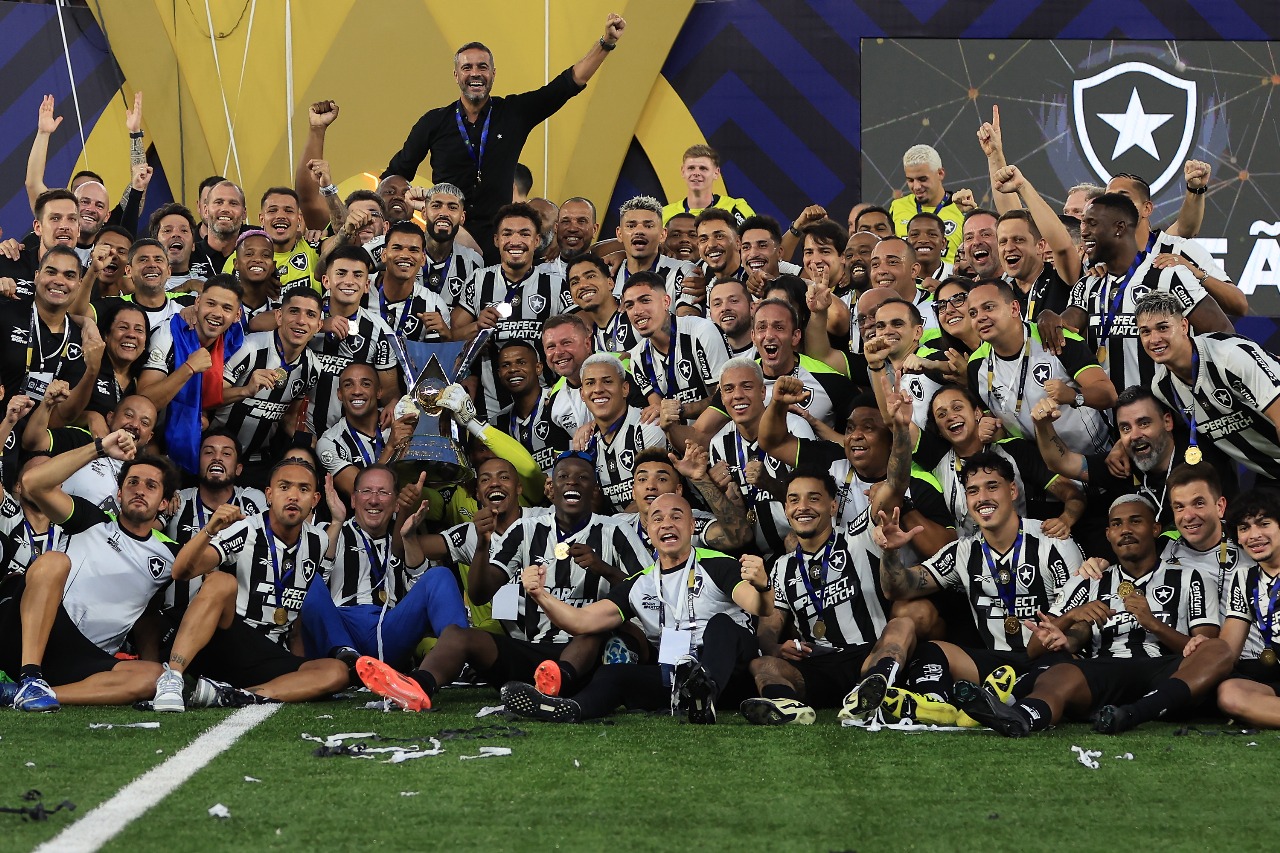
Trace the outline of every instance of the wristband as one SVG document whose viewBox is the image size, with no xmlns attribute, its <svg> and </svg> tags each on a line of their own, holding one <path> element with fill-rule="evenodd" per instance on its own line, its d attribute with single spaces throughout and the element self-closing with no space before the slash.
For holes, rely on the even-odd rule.
<svg viewBox="0 0 1280 853">
<path fill-rule="evenodd" d="M 130 139 L 140 139 L 144 137 L 145 134 L 142 130 L 137 132 L 131 132 L 129 135 Z"/>
<path fill-rule="evenodd" d="M 1191 194 L 1200 195 L 1207 193 L 1207 185 L 1197 188 L 1193 188 L 1187 185 L 1186 191 Z"/>
<path fill-rule="evenodd" d="M 94 444 L 97 458 L 102 458 L 107 455 L 103 444 L 103 439 L 100 437 L 95 437 Z"/>
<path fill-rule="evenodd" d="M 610 43 L 606 42 L 603 36 L 599 40 L 599 44 L 601 48 L 607 52 L 610 52 L 616 49 L 617 43 Z"/>
<path fill-rule="evenodd" d="M 795 227 L 794 223 L 788 227 L 788 232 L 796 237 L 802 237 L 802 232 Z"/>
<path fill-rule="evenodd" d="M 330 184 L 325 186 L 321 186 L 319 189 L 319 194 L 324 197 L 330 197 L 338 195 L 338 188 L 334 185 Z"/>
<path fill-rule="evenodd" d="M 473 418 L 467 422 L 465 426 L 468 432 L 477 438 L 482 438 L 482 434 L 489 426 L 489 424 L 477 418 Z"/>
</svg>

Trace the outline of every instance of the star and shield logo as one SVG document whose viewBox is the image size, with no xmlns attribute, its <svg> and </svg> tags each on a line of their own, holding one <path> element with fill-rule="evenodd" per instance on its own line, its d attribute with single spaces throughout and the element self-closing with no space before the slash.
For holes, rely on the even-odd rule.
<svg viewBox="0 0 1280 853">
<path fill-rule="evenodd" d="M 1197 85 L 1144 62 L 1124 62 L 1073 84 L 1073 99 L 1075 128 L 1083 154 L 1104 184 L 1121 171 L 1136 174 L 1148 179 L 1153 196 L 1180 173 L 1192 143 L 1197 111 Z"/>
</svg>

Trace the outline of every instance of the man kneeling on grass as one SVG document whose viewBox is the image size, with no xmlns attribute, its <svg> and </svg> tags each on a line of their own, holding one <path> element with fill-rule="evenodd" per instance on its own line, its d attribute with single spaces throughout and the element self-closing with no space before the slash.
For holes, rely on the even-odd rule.
<svg viewBox="0 0 1280 853">
<path fill-rule="evenodd" d="M 157 515 L 168 508 L 168 497 L 177 492 L 178 474 L 165 460 L 155 456 L 137 456 L 133 435 L 122 429 L 28 469 L 22 482 L 24 496 L 69 536 L 64 553 L 51 550 L 37 557 L 25 573 L 10 575 L 0 587 L 0 668 L 21 673 L 19 684 L 0 684 L 0 703 L 25 711 L 44 712 L 59 711 L 60 704 L 93 705 L 129 704 L 147 697 L 160 668 L 155 662 L 118 660 L 115 655 L 155 594 L 168 585 L 177 545 L 153 527 Z M 109 514 L 86 499 L 67 495 L 60 486 L 67 478 L 96 459 L 105 457 L 122 462 L 115 499 L 120 515 Z"/>
<path fill-rule="evenodd" d="M 751 689 L 748 666 L 759 654 L 756 637 L 750 626 L 750 616 L 771 616 L 774 598 L 761 558 L 745 555 L 740 563 L 722 553 L 692 548 L 694 517 L 688 502 L 677 493 L 658 497 L 648 509 L 648 533 L 657 550 L 657 562 L 611 590 L 605 599 L 580 608 L 558 600 L 546 589 L 547 569 L 542 563 L 526 567 L 521 576 L 527 596 L 541 607 L 553 624 L 574 635 L 613 631 L 630 618 L 637 619 L 648 641 L 658 648 L 658 664 L 618 664 L 601 667 L 573 699 L 545 695 L 530 684 L 510 681 L 500 692 L 507 709 L 523 717 L 562 722 L 574 722 L 606 716 L 621 705 L 629 709 L 651 711 L 678 706 L 691 723 L 714 724 L 716 703 L 731 685 L 738 691 Z"/>
<path fill-rule="evenodd" d="M 348 664 L 336 659 L 307 660 L 291 650 L 301 642 L 294 629 L 309 587 L 316 578 L 328 544 L 324 530 L 307 521 L 318 502 L 317 473 L 309 464 L 286 460 L 272 467 L 266 492 L 269 511 L 244 518 L 239 508 L 229 504 L 219 506 L 203 529 L 183 546 L 172 568 L 175 581 L 203 576 L 203 583 L 183 616 L 164 671 L 155 683 L 154 710 L 181 712 L 187 707 L 236 706 L 267 701 L 300 702 L 324 697 L 349 686 Z M 183 674 L 189 670 L 200 677 L 185 687 Z"/>
<path fill-rule="evenodd" d="M 1039 677 L 1030 696 L 1010 707 L 972 682 L 958 681 L 953 692 L 959 706 L 978 722 L 1008 737 L 1019 737 L 1054 726 L 1065 714 L 1082 720 L 1092 716 L 1096 732 L 1116 735 L 1147 721 L 1183 710 L 1215 687 L 1229 672 L 1235 658 L 1229 645 L 1218 637 L 1219 598 L 1199 570 L 1161 557 L 1157 538 L 1160 532 L 1155 509 L 1143 495 L 1124 495 L 1110 505 L 1106 535 L 1118 561 L 1099 573 L 1090 571 L 1092 560 L 1082 568 L 1083 575 L 1066 584 L 1051 614 L 1041 618 L 1027 651 L 1030 658 L 1045 650 L 1092 648 L 1092 657 L 1054 665 Z"/>
</svg>

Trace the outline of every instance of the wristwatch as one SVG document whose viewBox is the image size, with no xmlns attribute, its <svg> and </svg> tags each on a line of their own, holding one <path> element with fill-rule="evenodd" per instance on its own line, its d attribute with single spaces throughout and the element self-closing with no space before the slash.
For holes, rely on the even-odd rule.
<svg viewBox="0 0 1280 853">
<path fill-rule="evenodd" d="M 1079 408 L 1084 407 L 1085 403 L 1085 399 L 1083 393 L 1078 390 L 1074 398 L 1073 404 L 1075 408 Z"/>
</svg>

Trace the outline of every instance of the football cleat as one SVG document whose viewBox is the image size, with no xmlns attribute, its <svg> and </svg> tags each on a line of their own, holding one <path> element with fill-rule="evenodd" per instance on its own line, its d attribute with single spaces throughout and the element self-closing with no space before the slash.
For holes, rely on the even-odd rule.
<svg viewBox="0 0 1280 853">
<path fill-rule="evenodd" d="M 953 705 L 896 687 L 889 687 L 886 691 L 884 700 L 881 706 L 887 722 L 893 723 L 908 719 L 920 724 L 929 724 L 943 726 L 955 726 L 957 710 Z"/>
<path fill-rule="evenodd" d="M 403 710 L 420 711 L 431 709 L 431 700 L 419 684 L 378 659 L 368 656 L 362 656 L 357 661 L 355 667 L 357 674 L 365 686 L 374 693 L 387 699 Z"/>
<path fill-rule="evenodd" d="M 882 675 L 874 673 L 867 676 L 855 686 L 843 700 L 843 705 L 837 716 L 842 720 L 850 720 L 863 719 L 873 714 L 882 704 L 888 688 L 887 679 Z"/>
<path fill-rule="evenodd" d="M 1128 710 L 1123 706 L 1105 705 L 1098 712 L 1093 727 L 1096 732 L 1113 735 L 1120 734 L 1134 728 L 1136 724 Z"/>
<path fill-rule="evenodd" d="M 575 700 L 546 695 L 531 685 L 519 682 L 509 682 L 501 688 L 500 696 L 507 710 L 521 717 L 552 722 L 581 722 L 581 708 Z"/>
<path fill-rule="evenodd" d="M 1024 737 L 1030 733 L 1030 722 L 1025 715 L 1000 701 L 994 694 L 971 682 L 965 681 L 956 681 L 953 691 L 958 706 L 969 716 L 980 724 L 1005 736 L 1013 738 Z"/>
<path fill-rule="evenodd" d="M 606 665 L 638 663 L 638 655 L 628 647 L 621 637 L 613 636 L 606 644 L 602 653 L 602 663 Z"/>
<path fill-rule="evenodd" d="M 60 706 L 55 693 L 47 682 L 42 678 L 23 678 L 13 700 L 13 706 L 19 711 L 46 713 L 59 711 Z"/>
<path fill-rule="evenodd" d="M 1010 706 L 1014 705 L 1013 689 L 1017 679 L 1017 674 L 1013 667 L 1008 665 L 1002 665 L 987 675 L 983 682 L 983 687 L 993 694 L 1003 704 Z M 956 725 L 965 728 L 975 728 L 983 726 L 961 709 L 957 717 Z"/>
<path fill-rule="evenodd" d="M 544 660 L 536 667 L 534 675 L 534 685 L 539 692 L 550 697 L 559 697 L 562 684 L 562 674 L 558 663 L 553 660 Z"/>
<path fill-rule="evenodd" d="M 816 717 L 814 709 L 800 701 L 787 698 L 767 698 L 761 697 L 748 699 L 742 702 L 739 709 L 742 716 L 755 725 L 784 725 L 788 724 L 811 725 Z"/>
<path fill-rule="evenodd" d="M 695 658 L 686 655 L 677 662 L 674 681 L 678 708 L 685 713 L 689 722 L 695 724 L 713 724 L 717 721 L 714 699 L 717 687 Z"/>
<path fill-rule="evenodd" d="M 217 707 L 228 708 L 237 708 L 259 704 L 267 704 L 273 700 L 234 686 L 202 676 L 197 678 L 187 699 L 188 704 L 192 707 L 209 708 Z"/>
</svg>

